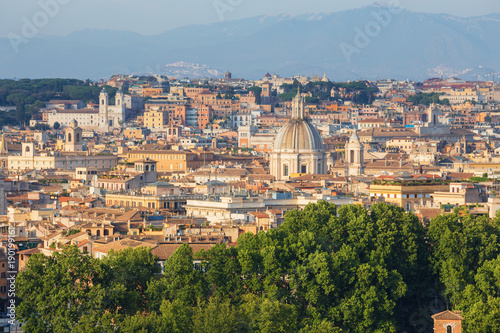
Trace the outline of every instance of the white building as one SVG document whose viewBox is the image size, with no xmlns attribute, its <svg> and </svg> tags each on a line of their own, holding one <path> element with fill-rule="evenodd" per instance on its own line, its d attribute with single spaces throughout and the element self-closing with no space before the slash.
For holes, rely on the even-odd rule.
<svg viewBox="0 0 500 333">
<path fill-rule="evenodd" d="M 326 167 L 327 158 L 323 146 L 322 139 L 317 129 L 308 120 L 304 118 L 304 98 L 299 92 L 293 102 L 292 109 L 292 117 L 288 123 L 282 127 L 275 139 L 273 149 L 270 155 L 270 172 L 278 180 L 283 180 L 290 179 L 292 174 L 324 174 L 327 172 Z"/>
<path fill-rule="evenodd" d="M 61 169 L 73 171 L 78 167 L 91 167 L 106 171 L 116 167 L 119 158 L 115 155 L 104 154 L 102 155 L 91 155 L 86 152 L 53 152 L 55 151 L 39 152 L 35 152 L 35 143 L 30 142 L 28 143 L 22 143 L 22 156 L 8 156 L 7 166 L 9 170 L 30 170 L 34 169 L 38 170 L 47 169 Z"/>
<path fill-rule="evenodd" d="M 81 109 L 54 109 L 49 112 L 47 122 L 52 128 L 56 122 L 65 127 L 69 127 L 74 119 L 76 120 L 81 128 L 87 130 L 94 130 L 102 132 L 107 132 L 114 129 L 121 128 L 123 123 L 126 119 L 126 109 L 124 99 L 124 95 L 121 89 L 116 92 L 115 99 L 115 105 L 109 105 L 109 96 L 104 87 L 99 96 L 99 110 L 89 108 Z"/>
</svg>

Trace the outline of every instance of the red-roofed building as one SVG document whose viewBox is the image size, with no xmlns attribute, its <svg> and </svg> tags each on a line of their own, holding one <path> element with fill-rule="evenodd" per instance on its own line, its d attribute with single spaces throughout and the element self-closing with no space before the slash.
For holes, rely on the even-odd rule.
<svg viewBox="0 0 500 333">
<path fill-rule="evenodd" d="M 462 333 L 462 322 L 463 318 L 460 311 L 456 311 L 452 312 L 453 311 L 446 310 L 446 311 L 433 315 L 432 318 L 434 321 L 434 333 Z"/>
</svg>

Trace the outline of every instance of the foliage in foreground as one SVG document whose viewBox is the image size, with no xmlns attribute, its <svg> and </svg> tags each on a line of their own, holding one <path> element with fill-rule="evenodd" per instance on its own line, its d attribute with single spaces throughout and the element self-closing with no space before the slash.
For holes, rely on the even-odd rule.
<svg viewBox="0 0 500 333">
<path fill-rule="evenodd" d="M 31 258 L 26 269 L 18 275 L 17 288 L 22 301 L 18 307 L 18 318 L 25 322 L 25 332 L 331 332 L 378 332 L 419 331 L 405 321 L 410 313 L 418 313 L 423 299 L 433 293 L 444 291 L 453 307 L 464 310 L 467 327 L 477 332 L 498 330 L 500 309 L 500 260 L 497 239 L 500 234 L 497 221 L 492 222 L 485 218 L 461 217 L 459 212 L 435 218 L 427 231 L 414 215 L 388 204 L 375 204 L 369 212 L 356 204 L 338 208 L 323 201 L 299 211 L 291 211 L 286 215 L 285 222 L 278 230 L 241 235 L 237 247 L 215 246 L 208 251 L 194 254 L 190 245 L 183 244 L 165 264 L 165 275 L 158 275 L 159 267 L 149 249 L 141 248 L 109 253 L 105 259 L 99 260 L 82 254 L 73 246 L 51 257 L 36 255 Z M 192 269 L 195 258 L 203 260 L 203 270 Z"/>
</svg>

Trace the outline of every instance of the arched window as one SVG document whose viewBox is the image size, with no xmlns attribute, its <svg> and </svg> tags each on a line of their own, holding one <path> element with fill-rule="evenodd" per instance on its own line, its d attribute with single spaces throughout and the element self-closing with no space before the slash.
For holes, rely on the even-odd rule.
<svg viewBox="0 0 500 333">
<path fill-rule="evenodd" d="M 68 137 L 67 135 L 68 139 L 68 142 L 71 142 L 72 141 L 72 137 L 71 133 L 68 133 Z"/>
<path fill-rule="evenodd" d="M 453 326 L 449 325 L 447 327 L 447 333 L 452 333 L 452 327 Z"/>
<path fill-rule="evenodd" d="M 155 171 L 155 167 L 153 164 L 151 167 L 151 171 Z"/>
<path fill-rule="evenodd" d="M 350 153 L 350 163 L 354 163 L 355 161 L 355 154 L 354 150 L 351 150 Z"/>
<path fill-rule="evenodd" d="M 100 230 L 97 230 L 96 235 L 99 236 L 100 236 Z"/>
<path fill-rule="evenodd" d="M 105 103 L 105 99 L 102 99 L 101 101 L 101 105 L 104 105 Z"/>
<path fill-rule="evenodd" d="M 80 141 L 80 135 L 81 134 L 77 133 L 75 135 L 75 141 L 78 142 Z"/>
<path fill-rule="evenodd" d="M 149 165 L 146 165 L 145 167 L 145 171 L 148 172 L 149 170 Z"/>
<path fill-rule="evenodd" d="M 28 153 L 30 152 L 30 147 L 28 146 L 26 146 L 25 152 Z"/>
</svg>

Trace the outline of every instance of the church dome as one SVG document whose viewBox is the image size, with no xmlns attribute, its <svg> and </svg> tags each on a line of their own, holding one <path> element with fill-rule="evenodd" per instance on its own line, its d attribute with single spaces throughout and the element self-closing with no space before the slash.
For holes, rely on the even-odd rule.
<svg viewBox="0 0 500 333">
<path fill-rule="evenodd" d="M 309 151 L 323 151 L 323 145 L 321 137 L 317 129 L 305 119 L 291 119 L 287 124 L 283 126 L 275 138 L 274 147 L 275 150 Z"/>
<path fill-rule="evenodd" d="M 274 144 L 274 149 L 277 151 L 295 151 L 293 152 L 302 151 L 323 151 L 323 146 L 322 139 L 318 131 L 308 120 L 304 119 L 304 99 L 299 90 L 293 102 L 292 109 L 292 118 L 287 124 L 283 126 L 276 136 Z"/>
</svg>

